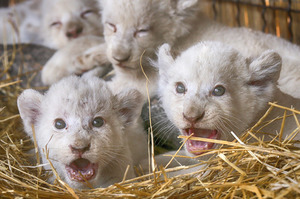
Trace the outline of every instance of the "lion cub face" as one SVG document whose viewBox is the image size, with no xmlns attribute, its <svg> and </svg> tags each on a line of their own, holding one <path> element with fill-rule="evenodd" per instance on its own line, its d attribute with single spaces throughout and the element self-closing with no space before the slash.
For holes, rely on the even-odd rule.
<svg viewBox="0 0 300 199">
<path fill-rule="evenodd" d="M 81 36 L 88 35 L 92 35 L 101 36 L 103 31 L 98 5 L 95 0 L 87 0 L 83 1 L 79 0 L 45 0 L 42 5 L 43 13 L 43 29 L 41 32 L 46 45 L 56 49 L 61 48 L 67 44 L 70 41 Z"/>
<path fill-rule="evenodd" d="M 197 137 L 228 140 L 232 138 L 228 132 L 233 131 L 238 134 L 250 126 L 261 113 L 267 109 L 267 102 L 272 99 L 273 94 L 279 74 L 281 66 L 281 59 L 279 55 L 272 51 L 267 51 L 259 57 L 255 59 L 245 58 L 235 50 L 220 43 L 212 42 L 202 42 L 184 51 L 180 56 L 175 59 L 171 56 L 169 45 L 165 44 L 159 49 L 157 66 L 158 65 L 160 72 L 160 93 L 164 107 L 168 117 L 181 132 L 184 135 L 188 136 L 192 134 Z M 204 150 L 213 148 L 214 144 L 209 142 L 191 141 L 189 140 L 185 146 L 187 151 L 192 155 L 200 155 Z"/>
<path fill-rule="evenodd" d="M 170 43 L 174 41 L 174 33 L 178 38 L 180 33 L 174 32 L 175 26 L 181 23 L 181 20 L 188 9 L 196 4 L 198 0 L 180 0 L 176 1 L 146 0 L 111 0 L 107 1 L 99 1 L 102 8 L 102 20 L 104 28 L 104 34 L 107 45 L 107 54 L 111 63 L 119 68 L 132 70 L 136 69 L 140 69 L 140 58 L 144 51 L 145 51 L 144 57 L 151 57 L 155 55 L 155 51 L 158 46 L 167 41 Z M 178 20 L 174 19 L 176 14 L 179 19 Z M 185 27 L 180 25 L 180 28 L 185 30 Z"/>
<path fill-rule="evenodd" d="M 101 1 L 103 21 L 104 29 L 104 34 L 107 45 L 107 54 L 109 59 L 114 65 L 124 69 L 136 69 L 139 65 L 140 56 L 142 55 L 143 51 L 157 46 L 158 39 L 158 35 L 160 32 L 153 19 L 155 11 L 152 9 L 159 4 L 156 0 L 152 3 L 151 1 L 137 0 L 132 1 L 122 0 L 111 0 L 109 1 Z"/>
<path fill-rule="evenodd" d="M 140 112 L 136 107 L 143 102 L 140 95 L 136 90 L 125 91 L 117 95 L 113 95 L 104 81 L 96 78 L 86 79 L 71 76 L 53 85 L 47 93 L 43 95 L 31 89 L 25 90 L 18 99 L 18 106 L 24 125 L 26 131 L 32 138 L 32 124 L 34 127 L 38 146 L 44 163 L 49 163 L 43 150 L 47 148 L 49 154 L 49 158 L 61 178 L 71 186 L 75 188 L 87 188 L 85 181 L 94 187 L 111 185 L 107 182 L 117 182 L 122 180 L 124 172 L 128 164 L 131 165 L 131 159 L 124 129 L 128 124 L 132 124 L 139 116 Z"/>
</svg>

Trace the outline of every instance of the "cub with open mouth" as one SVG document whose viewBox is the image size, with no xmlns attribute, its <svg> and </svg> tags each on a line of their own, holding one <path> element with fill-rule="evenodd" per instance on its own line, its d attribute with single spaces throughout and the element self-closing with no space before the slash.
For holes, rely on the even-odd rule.
<svg viewBox="0 0 300 199">
<path fill-rule="evenodd" d="M 147 139 L 140 118 L 141 109 L 143 102 L 142 96 L 137 90 L 128 90 L 117 94 L 113 94 L 105 82 L 96 77 L 88 77 L 90 78 L 70 76 L 51 86 L 48 92 L 43 95 L 36 91 L 31 89 L 26 90 L 18 97 L 18 106 L 24 125 L 26 133 L 33 138 L 33 128 L 35 131 L 36 139 L 42 161 L 46 170 L 52 170 L 48 162 L 51 161 L 59 176 L 62 180 L 68 183 L 71 187 L 81 189 L 86 188 L 105 187 L 122 180 L 129 164 L 129 169 L 126 176 L 127 179 L 135 176 L 133 168 L 139 161 L 147 156 Z M 49 180 L 53 182 L 55 178 L 54 174 Z"/>
<path fill-rule="evenodd" d="M 258 57 L 245 57 L 238 51 L 222 43 L 206 41 L 198 43 L 185 51 L 175 59 L 171 55 L 171 50 L 169 45 L 165 44 L 159 49 L 158 56 L 158 60 L 155 64 L 159 69 L 160 78 L 159 83 L 159 91 L 162 103 L 168 118 L 180 131 L 184 135 L 212 139 L 226 140 L 230 141 L 235 138 L 229 133 L 232 131 L 238 136 L 257 122 L 260 117 L 264 114 L 269 107 L 267 102 L 275 101 L 284 106 L 300 109 L 300 101 L 280 91 L 277 86 L 277 81 L 280 73 L 281 65 L 281 57 L 275 52 L 271 50 L 266 51 Z M 217 146 L 211 142 L 188 140 L 185 146 L 186 151 L 192 156 L 201 154 Z M 290 117 L 286 119 L 283 138 L 297 128 L 294 118 Z M 281 121 L 278 121 L 264 128 L 263 131 L 275 134 L 280 129 Z M 284 110 L 279 110 L 275 109 L 268 117 L 271 119 L 283 115 Z M 295 139 L 300 139 L 298 134 Z"/>
</svg>

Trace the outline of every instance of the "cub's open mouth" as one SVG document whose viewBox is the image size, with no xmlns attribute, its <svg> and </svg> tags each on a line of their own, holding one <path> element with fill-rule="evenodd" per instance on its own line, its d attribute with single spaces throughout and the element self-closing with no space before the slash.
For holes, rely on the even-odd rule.
<svg viewBox="0 0 300 199">
<path fill-rule="evenodd" d="M 84 182 L 86 180 L 90 180 L 95 177 L 97 171 L 98 165 L 98 164 L 91 163 L 89 160 L 82 158 L 80 158 L 73 161 L 68 165 L 66 165 L 66 170 L 70 179 L 74 181 Z"/>
<path fill-rule="evenodd" d="M 182 131 L 185 136 L 190 136 L 192 133 L 194 137 L 206 138 L 211 139 L 218 139 L 219 137 L 219 133 L 217 130 L 201 129 L 193 128 L 189 128 L 187 129 L 183 129 Z M 203 153 L 205 153 L 201 151 L 213 148 L 214 144 L 215 143 L 199 141 L 192 140 L 188 140 L 186 143 L 186 149 L 191 153 L 195 155 L 199 155 Z"/>
</svg>

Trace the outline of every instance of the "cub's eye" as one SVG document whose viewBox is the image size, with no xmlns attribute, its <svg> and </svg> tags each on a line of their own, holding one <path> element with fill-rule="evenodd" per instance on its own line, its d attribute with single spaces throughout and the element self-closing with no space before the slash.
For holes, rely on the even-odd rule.
<svg viewBox="0 0 300 199">
<path fill-rule="evenodd" d="M 97 117 L 93 119 L 95 120 L 92 121 L 92 126 L 99 128 L 99 127 L 103 126 L 104 122 L 104 121 L 101 117 Z"/>
<path fill-rule="evenodd" d="M 212 93 L 214 96 L 220 96 L 224 95 L 224 94 L 226 90 L 223 86 L 219 85 L 215 87 Z"/>
<path fill-rule="evenodd" d="M 134 34 L 135 37 L 141 37 L 146 36 L 149 32 L 150 29 L 148 28 L 144 29 L 141 29 L 137 30 Z"/>
<path fill-rule="evenodd" d="M 94 13 L 94 10 L 90 9 L 88 10 L 87 10 L 83 12 L 80 14 L 81 18 L 85 19 L 87 16 Z"/>
<path fill-rule="evenodd" d="M 66 124 L 64 120 L 60 118 L 56 119 L 55 118 L 54 124 L 55 128 L 60 130 L 66 128 Z"/>
<path fill-rule="evenodd" d="M 56 21 L 52 23 L 51 22 L 50 27 L 57 27 L 58 28 L 62 26 L 62 23 L 60 21 Z"/>
<path fill-rule="evenodd" d="M 179 82 L 176 84 L 176 92 L 180 94 L 182 94 L 186 93 L 186 89 L 183 83 Z"/>
<path fill-rule="evenodd" d="M 106 26 L 112 31 L 115 33 L 117 30 L 117 29 L 116 25 L 108 22 L 106 22 Z"/>
</svg>

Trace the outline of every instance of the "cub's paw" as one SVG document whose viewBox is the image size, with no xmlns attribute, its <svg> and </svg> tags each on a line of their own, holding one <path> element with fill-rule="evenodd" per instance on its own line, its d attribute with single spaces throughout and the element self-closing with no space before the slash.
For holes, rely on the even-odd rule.
<svg viewBox="0 0 300 199">
<path fill-rule="evenodd" d="M 73 65 L 75 66 L 76 70 L 76 74 L 81 74 L 94 68 L 97 66 L 100 66 L 107 65 L 109 62 L 106 55 L 106 46 L 105 44 L 101 44 L 90 48 L 86 50 L 81 54 L 77 55 L 73 61 Z"/>
<path fill-rule="evenodd" d="M 74 67 L 74 71 L 73 72 L 78 75 L 80 75 L 92 69 L 96 66 L 98 65 L 94 59 L 94 55 L 85 53 L 74 57 L 73 62 Z"/>
</svg>

